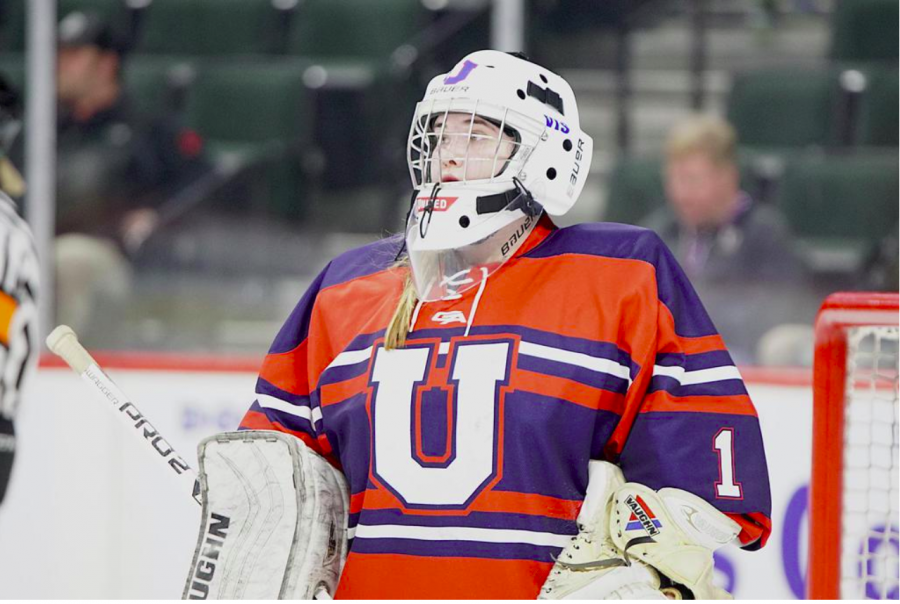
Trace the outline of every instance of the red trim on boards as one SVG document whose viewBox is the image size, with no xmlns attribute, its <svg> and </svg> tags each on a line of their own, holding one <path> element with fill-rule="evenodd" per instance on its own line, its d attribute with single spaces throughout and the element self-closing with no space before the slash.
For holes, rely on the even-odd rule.
<svg viewBox="0 0 900 604">
<path fill-rule="evenodd" d="M 93 357 L 102 368 L 107 369 L 150 371 L 215 372 L 241 372 L 258 373 L 265 355 L 253 356 L 224 356 L 183 354 L 107 351 L 91 352 Z M 43 353 L 40 358 L 39 368 L 63 368 L 67 366 L 62 359 L 50 353 Z"/>
</svg>

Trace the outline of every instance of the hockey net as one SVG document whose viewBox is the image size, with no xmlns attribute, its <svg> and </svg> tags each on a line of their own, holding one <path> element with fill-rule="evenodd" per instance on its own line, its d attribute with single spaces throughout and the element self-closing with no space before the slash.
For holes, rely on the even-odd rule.
<svg viewBox="0 0 900 604">
<path fill-rule="evenodd" d="M 840 599 L 898 599 L 898 503 L 900 499 L 898 457 L 898 298 L 897 294 L 844 293 L 831 295 L 822 306 L 816 324 L 816 350 L 814 373 L 814 427 L 809 560 L 809 596 L 813 598 Z"/>
</svg>

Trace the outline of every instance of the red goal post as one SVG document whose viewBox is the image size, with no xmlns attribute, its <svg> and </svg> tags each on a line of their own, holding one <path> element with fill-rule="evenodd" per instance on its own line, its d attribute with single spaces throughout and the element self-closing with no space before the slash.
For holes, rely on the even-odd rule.
<svg viewBox="0 0 900 604">
<path fill-rule="evenodd" d="M 814 404 L 808 594 L 813 599 L 897 598 L 898 414 L 897 406 L 898 368 L 897 363 L 898 293 L 837 293 L 827 298 L 817 316 L 814 370 Z"/>
</svg>

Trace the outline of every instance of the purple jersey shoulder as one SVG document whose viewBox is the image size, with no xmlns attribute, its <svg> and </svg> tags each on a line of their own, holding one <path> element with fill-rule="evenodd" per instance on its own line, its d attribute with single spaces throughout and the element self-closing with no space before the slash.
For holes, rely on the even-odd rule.
<svg viewBox="0 0 900 604">
<path fill-rule="evenodd" d="M 395 261 L 404 241 L 399 234 L 346 252 L 333 259 L 315 278 L 284 324 L 270 347 L 269 354 L 278 354 L 295 349 L 308 336 L 310 319 L 315 301 L 320 291 L 326 288 L 338 286 L 353 280 L 364 277 L 389 268 Z"/>
<path fill-rule="evenodd" d="M 385 270 L 395 263 L 403 247 L 404 241 L 402 235 L 395 235 L 348 251 L 335 258 L 326 269 L 321 288 L 326 288 L 341 284 Z"/>
<path fill-rule="evenodd" d="M 531 258 L 547 258 L 564 254 L 580 254 L 611 258 L 639 260 L 651 264 L 655 270 L 659 299 L 671 312 L 675 320 L 676 334 L 685 337 L 700 337 L 714 335 L 718 333 L 690 282 L 672 253 L 659 236 L 653 230 L 625 224 L 600 222 L 580 224 L 558 229 L 549 235 L 546 240 L 523 256 Z"/>
</svg>

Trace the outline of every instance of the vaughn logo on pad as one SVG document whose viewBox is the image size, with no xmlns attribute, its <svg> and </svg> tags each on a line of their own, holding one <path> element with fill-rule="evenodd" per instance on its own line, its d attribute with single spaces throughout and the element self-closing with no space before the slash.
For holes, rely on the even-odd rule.
<svg viewBox="0 0 900 604">
<path fill-rule="evenodd" d="M 625 501 L 626 505 L 633 511 L 626 526 L 627 531 L 644 529 L 650 536 L 655 536 L 659 534 L 662 527 L 661 523 L 656 517 L 640 496 L 633 496 L 629 495 Z"/>
<path fill-rule="evenodd" d="M 208 599 L 209 591 L 219 559 L 219 555 L 224 544 L 231 520 L 227 517 L 216 513 L 212 513 L 206 534 L 207 536 L 203 548 L 198 551 L 199 555 L 197 559 L 192 582 L 187 599 Z"/>
</svg>

